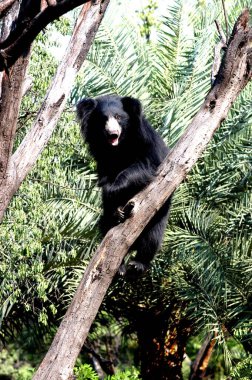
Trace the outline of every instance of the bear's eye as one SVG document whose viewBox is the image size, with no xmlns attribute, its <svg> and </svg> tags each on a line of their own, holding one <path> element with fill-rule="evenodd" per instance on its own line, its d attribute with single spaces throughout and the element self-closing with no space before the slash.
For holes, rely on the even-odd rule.
<svg viewBox="0 0 252 380">
<path fill-rule="evenodd" d="M 114 116 L 116 120 L 120 121 L 121 120 L 121 116 L 119 114 L 115 114 Z"/>
</svg>

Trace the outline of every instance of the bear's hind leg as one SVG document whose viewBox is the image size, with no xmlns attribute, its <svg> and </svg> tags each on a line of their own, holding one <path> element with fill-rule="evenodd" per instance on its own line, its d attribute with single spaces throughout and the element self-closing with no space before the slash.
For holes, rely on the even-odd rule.
<svg viewBox="0 0 252 380">
<path fill-rule="evenodd" d="M 140 271 L 142 267 L 146 269 L 144 271 L 148 269 L 150 263 L 161 246 L 164 228 L 160 228 L 160 224 L 157 224 L 148 230 L 143 232 L 137 240 L 135 244 L 135 248 L 137 252 L 134 260 L 131 264 L 137 266 L 136 263 L 139 263 L 139 267 Z"/>
<path fill-rule="evenodd" d="M 130 251 L 137 251 L 135 258 L 128 263 L 127 265 L 123 264 L 122 266 L 123 270 L 118 272 L 121 274 L 126 274 L 133 277 L 145 273 L 148 269 L 152 260 L 157 252 L 160 248 L 162 243 L 164 232 L 167 222 L 171 201 L 170 197 L 148 224 L 137 239 L 130 249 Z"/>
<path fill-rule="evenodd" d="M 131 249 L 137 251 L 135 258 L 128 263 L 126 268 L 124 264 L 125 271 L 124 275 L 125 273 L 129 277 L 136 277 L 145 273 L 148 269 L 152 260 L 159 249 L 161 245 L 164 231 L 167 219 L 163 217 L 163 219 L 153 226 L 148 226 L 142 233 L 133 245 Z"/>
</svg>

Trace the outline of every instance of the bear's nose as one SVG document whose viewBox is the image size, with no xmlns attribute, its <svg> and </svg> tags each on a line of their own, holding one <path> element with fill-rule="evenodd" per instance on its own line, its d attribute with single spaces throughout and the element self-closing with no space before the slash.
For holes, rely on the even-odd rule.
<svg viewBox="0 0 252 380">
<path fill-rule="evenodd" d="M 113 117 L 109 117 L 108 121 L 106 122 L 105 129 L 106 131 L 109 135 L 114 134 L 120 135 L 121 131 L 121 129 L 120 125 L 117 120 Z"/>
</svg>

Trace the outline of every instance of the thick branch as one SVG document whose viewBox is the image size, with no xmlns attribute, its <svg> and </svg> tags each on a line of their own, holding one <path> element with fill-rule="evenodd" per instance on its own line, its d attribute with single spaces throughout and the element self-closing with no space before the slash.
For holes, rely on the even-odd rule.
<svg viewBox="0 0 252 380">
<path fill-rule="evenodd" d="M 21 54 L 29 47 L 41 30 L 42 30 L 50 23 L 69 11 L 82 4 L 87 3 L 99 4 L 101 1 L 83 0 L 62 0 L 54 5 L 49 5 L 36 15 L 31 14 L 26 18 L 25 16 L 21 18 L 20 22 L 18 22 L 15 29 L 10 34 L 7 39 L 0 43 L 0 71 L 7 67 L 11 67 Z M 34 4 L 31 3 L 27 9 L 27 13 L 30 9 L 34 11 Z"/>
<path fill-rule="evenodd" d="M 0 4 L 0 19 L 5 16 L 6 13 L 14 3 L 17 0 L 2 0 L 2 2 Z"/>
<path fill-rule="evenodd" d="M 26 55 L 19 58 L 8 73 L 4 72 L 0 74 L 0 156 L 0 213 L 6 201 L 7 193 L 10 198 L 13 194 L 11 187 L 12 182 L 15 181 L 15 172 L 11 166 L 10 160 L 12 153 L 13 144 L 16 131 L 18 116 L 23 90 L 23 83 L 26 73 L 29 61 L 30 52 L 27 50 Z M 17 16 L 19 9 L 19 3 L 16 2 L 4 19 L 1 34 L 4 36 L 8 34 L 12 27 L 13 23 Z"/>
<path fill-rule="evenodd" d="M 248 11 L 244 11 L 239 19 L 229 42 L 228 48 L 215 83 L 195 117 L 182 137 L 160 167 L 159 174 L 155 180 L 142 192 L 137 195 L 134 200 L 138 212 L 124 223 L 110 230 L 99 247 L 87 268 L 70 306 L 60 326 L 52 344 L 48 352 L 35 375 L 34 380 L 44 380 L 50 378 L 57 380 L 65 380 L 70 377 L 75 361 L 84 342 L 94 319 L 110 284 L 129 248 L 139 235 L 148 222 L 183 180 L 201 154 L 217 128 L 225 117 L 235 99 L 251 77 L 251 70 L 252 58 L 250 46 L 251 42 L 251 31 L 248 27 Z"/>
<path fill-rule="evenodd" d="M 88 2 L 83 8 L 80 14 L 66 52 L 58 68 L 54 79 L 38 114 L 34 124 L 10 160 L 8 173 L 6 174 L 10 180 L 8 182 L 8 187 L 2 186 L 0 189 L 0 221 L 13 195 L 17 190 L 24 179 L 36 162 L 39 155 L 46 145 L 52 133 L 63 110 L 77 73 L 85 59 L 89 49 L 94 39 L 95 34 L 102 19 L 107 6 L 110 0 L 99 0 L 94 4 Z"/>
</svg>

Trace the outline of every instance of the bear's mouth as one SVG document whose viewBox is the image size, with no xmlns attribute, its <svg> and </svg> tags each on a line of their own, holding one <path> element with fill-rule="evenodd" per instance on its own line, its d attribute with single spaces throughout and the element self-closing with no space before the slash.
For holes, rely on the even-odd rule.
<svg viewBox="0 0 252 380">
<path fill-rule="evenodd" d="M 117 146 L 119 142 L 119 133 L 112 133 L 108 135 L 108 140 L 109 144 L 111 144 L 113 146 Z"/>
</svg>

